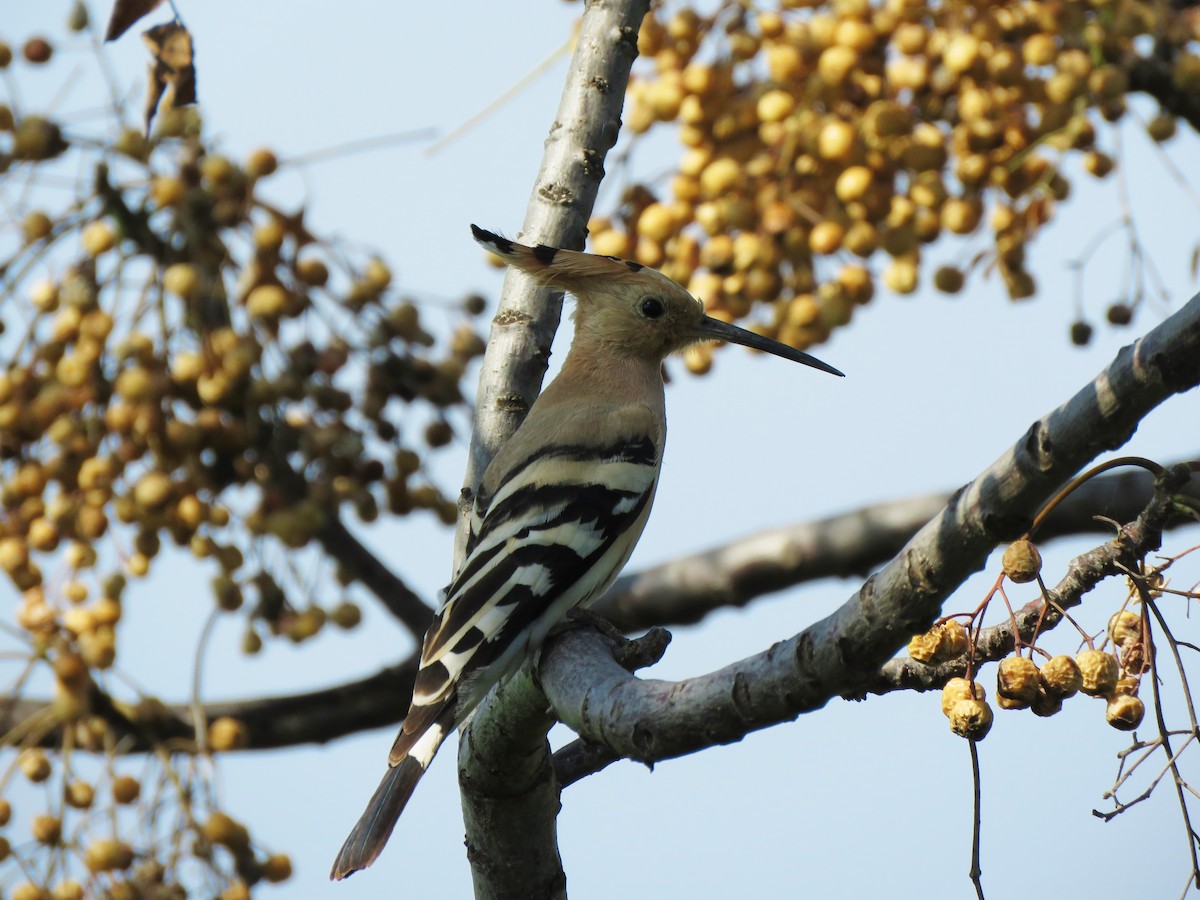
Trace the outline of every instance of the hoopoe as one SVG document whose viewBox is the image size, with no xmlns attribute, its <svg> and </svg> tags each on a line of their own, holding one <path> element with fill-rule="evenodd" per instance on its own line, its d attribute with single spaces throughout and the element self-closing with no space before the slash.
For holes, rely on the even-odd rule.
<svg viewBox="0 0 1200 900">
<path fill-rule="evenodd" d="M 728 341 L 751 347 L 840 376 L 841 372 L 803 352 L 705 315 L 700 301 L 662 274 L 634 262 L 543 246 L 525 246 L 472 225 L 475 241 L 546 286 L 568 291 L 576 298 L 574 341 L 558 375 L 536 400 L 522 424 L 486 469 L 474 501 L 466 555 L 425 638 L 410 708 L 389 755 L 389 769 L 332 865 L 331 878 L 342 879 L 376 860 L 412 793 L 444 739 L 466 719 L 491 688 L 539 648 L 548 631 L 573 608 L 602 595 L 625 565 L 647 521 L 658 481 L 666 432 L 665 403 L 661 364 L 666 356 L 699 341 Z"/>
</svg>

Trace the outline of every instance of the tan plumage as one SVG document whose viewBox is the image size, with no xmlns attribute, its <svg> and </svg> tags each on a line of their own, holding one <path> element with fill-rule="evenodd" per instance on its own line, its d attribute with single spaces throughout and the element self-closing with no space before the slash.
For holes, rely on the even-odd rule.
<svg viewBox="0 0 1200 900">
<path fill-rule="evenodd" d="M 425 638 L 410 710 L 392 747 L 387 773 L 337 857 L 330 877 L 343 878 L 377 859 L 415 786 L 445 737 L 463 722 L 492 686 L 517 668 L 570 609 L 603 594 L 626 563 L 647 521 L 656 487 L 667 432 L 661 362 L 669 354 L 700 340 L 731 340 L 839 375 L 836 370 L 804 353 L 706 316 L 701 303 L 664 275 L 636 263 L 542 246 L 527 247 L 472 226 L 476 241 L 547 285 L 571 292 L 576 297 L 574 341 L 559 374 L 534 403 L 526 419 L 485 470 L 476 498 L 465 560 Z"/>
</svg>

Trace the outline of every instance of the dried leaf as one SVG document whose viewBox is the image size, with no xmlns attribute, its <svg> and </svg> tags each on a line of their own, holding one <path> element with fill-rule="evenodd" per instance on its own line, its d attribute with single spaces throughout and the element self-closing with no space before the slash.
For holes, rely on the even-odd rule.
<svg viewBox="0 0 1200 900">
<path fill-rule="evenodd" d="M 1197 277 L 1197 273 L 1200 268 L 1200 242 L 1193 249 L 1191 257 L 1190 268 L 1190 272 L 1193 282 Z"/>
<path fill-rule="evenodd" d="M 196 103 L 196 75 L 194 65 L 194 50 L 191 35 L 183 25 L 177 22 L 171 22 L 148 29 L 142 36 L 154 59 L 149 74 L 145 113 L 147 132 L 159 108 L 169 109 Z"/>
<path fill-rule="evenodd" d="M 164 0 L 116 0 L 105 34 L 105 41 L 112 41 L 118 38 L 140 19 L 161 5 Z"/>
</svg>

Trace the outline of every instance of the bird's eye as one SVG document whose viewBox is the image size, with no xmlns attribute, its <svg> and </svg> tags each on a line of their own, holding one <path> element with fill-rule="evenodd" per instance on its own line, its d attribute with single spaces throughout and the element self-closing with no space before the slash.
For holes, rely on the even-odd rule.
<svg viewBox="0 0 1200 900">
<path fill-rule="evenodd" d="M 640 309 L 643 316 L 649 319 L 656 319 L 662 316 L 665 311 L 665 306 L 662 300 L 656 297 L 648 297 L 641 302 Z"/>
</svg>

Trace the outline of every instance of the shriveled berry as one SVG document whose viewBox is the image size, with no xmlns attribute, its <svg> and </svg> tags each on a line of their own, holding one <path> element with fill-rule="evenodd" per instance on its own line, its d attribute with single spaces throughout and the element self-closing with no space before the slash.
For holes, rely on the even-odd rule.
<svg viewBox="0 0 1200 900">
<path fill-rule="evenodd" d="M 1119 678 L 1113 690 L 1114 695 L 1125 695 L 1136 696 L 1140 686 L 1140 678 L 1133 676 L 1126 676 Z"/>
<path fill-rule="evenodd" d="M 1032 712 L 1039 717 L 1048 717 L 1056 714 L 1062 710 L 1063 697 L 1045 689 L 1044 685 L 1040 685 L 1036 695 L 1030 705 Z"/>
<path fill-rule="evenodd" d="M 1058 655 L 1053 657 L 1041 667 L 1040 674 L 1043 686 L 1048 693 L 1063 698 L 1071 697 L 1078 692 L 1082 684 L 1082 676 L 1079 668 L 1074 659 L 1067 655 Z"/>
<path fill-rule="evenodd" d="M 1119 663 L 1113 655 L 1099 650 L 1090 649 L 1080 652 L 1075 659 L 1081 674 L 1081 690 L 1091 696 L 1106 696 L 1112 692 L 1116 685 L 1119 675 Z"/>
<path fill-rule="evenodd" d="M 1116 645 L 1124 649 L 1140 641 L 1142 626 L 1141 616 L 1130 610 L 1123 610 L 1113 614 L 1108 623 L 1108 634 Z"/>
<path fill-rule="evenodd" d="M 1025 657 L 1013 656 L 1002 660 L 999 664 L 997 672 L 997 693 L 1001 698 L 1020 702 L 1026 705 L 1031 704 L 1036 697 L 1040 682 L 1038 668 L 1033 661 Z"/>
<path fill-rule="evenodd" d="M 951 731 L 969 740 L 977 741 L 985 737 L 991 727 L 993 720 L 993 713 L 987 703 L 981 700 L 968 699 L 957 701 L 951 708 L 949 716 Z"/>
<path fill-rule="evenodd" d="M 1032 542 L 1025 540 L 1021 540 L 1011 543 L 1003 554 L 1002 563 L 1004 574 L 1015 583 L 1027 583 L 1035 580 L 1041 568 L 1042 563 L 1039 551 Z"/>
<path fill-rule="evenodd" d="M 1106 719 L 1108 723 L 1119 730 L 1128 731 L 1135 730 L 1144 718 L 1145 710 L 1143 702 L 1137 697 L 1125 694 L 1117 694 L 1109 700 L 1106 710 Z"/>
<path fill-rule="evenodd" d="M 917 661 L 929 664 L 955 658 L 967 650 L 967 637 L 964 625 L 952 620 L 937 625 L 928 632 L 913 637 L 908 644 L 909 655 Z"/>
<path fill-rule="evenodd" d="M 1025 700 L 998 695 L 996 699 L 997 704 L 1001 709 L 1008 710 L 1018 710 L 1030 708 L 1030 702 Z"/>
<path fill-rule="evenodd" d="M 986 690 L 977 682 L 958 677 L 949 679 L 942 690 L 941 705 L 943 714 L 949 717 L 952 707 L 960 700 L 974 700 L 983 701 L 986 697 Z"/>
</svg>

